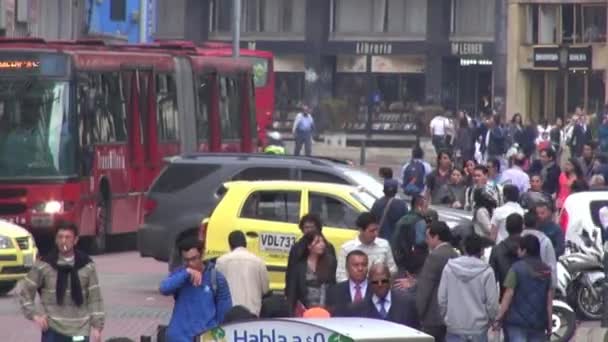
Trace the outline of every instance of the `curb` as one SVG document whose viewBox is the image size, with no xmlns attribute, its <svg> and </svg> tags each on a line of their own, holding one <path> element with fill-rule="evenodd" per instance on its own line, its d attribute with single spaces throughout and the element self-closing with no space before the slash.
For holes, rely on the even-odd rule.
<svg viewBox="0 0 608 342">
<path fill-rule="evenodd" d="M 608 328 L 594 327 L 578 327 L 572 341 L 581 342 L 608 342 Z"/>
</svg>

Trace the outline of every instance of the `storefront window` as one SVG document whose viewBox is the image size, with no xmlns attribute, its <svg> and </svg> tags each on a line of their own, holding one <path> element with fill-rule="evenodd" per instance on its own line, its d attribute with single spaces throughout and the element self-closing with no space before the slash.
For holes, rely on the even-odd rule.
<svg viewBox="0 0 608 342">
<path fill-rule="evenodd" d="M 306 0 L 242 0 L 241 30 L 245 33 L 298 33 L 303 34 L 305 30 Z M 232 1 L 218 0 L 212 0 L 211 2 L 213 17 L 213 29 L 215 32 L 230 33 L 232 25 Z"/>
<path fill-rule="evenodd" d="M 275 108 L 276 106 L 275 120 L 284 121 L 289 118 L 289 113 L 296 112 L 300 109 L 303 102 L 304 88 L 304 73 L 300 72 L 275 72 Z"/>
<path fill-rule="evenodd" d="M 494 32 L 495 4 L 495 0 L 452 0 L 452 12 L 453 20 L 452 35 L 459 37 L 493 37 Z"/>
<path fill-rule="evenodd" d="M 344 34 L 349 35 L 363 34 L 361 35 L 386 33 L 405 34 L 423 38 L 426 33 L 426 25 L 427 7 L 426 0 L 332 0 L 333 15 L 333 31 L 338 35 Z"/>
</svg>

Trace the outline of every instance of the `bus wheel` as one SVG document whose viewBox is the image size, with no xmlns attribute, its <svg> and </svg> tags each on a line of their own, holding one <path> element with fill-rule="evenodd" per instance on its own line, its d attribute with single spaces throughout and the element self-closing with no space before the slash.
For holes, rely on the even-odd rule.
<svg viewBox="0 0 608 342">
<path fill-rule="evenodd" d="M 110 230 L 111 218 L 111 209 L 110 202 L 108 198 L 102 194 L 100 194 L 96 204 L 96 208 L 95 231 L 95 235 L 92 240 L 92 254 L 100 254 L 105 252 L 107 247 L 107 234 Z"/>
</svg>

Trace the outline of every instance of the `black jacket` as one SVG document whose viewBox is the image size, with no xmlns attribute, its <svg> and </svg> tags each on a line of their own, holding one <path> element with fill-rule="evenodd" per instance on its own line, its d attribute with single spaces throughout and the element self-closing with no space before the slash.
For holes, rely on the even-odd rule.
<svg viewBox="0 0 608 342">
<path fill-rule="evenodd" d="M 327 306 L 333 317 L 349 317 L 353 315 L 355 306 L 352 301 L 349 280 L 344 281 L 334 285 L 330 288 L 327 297 Z M 364 298 L 371 296 L 371 284 L 368 284 Z"/>
<path fill-rule="evenodd" d="M 300 259 L 304 252 L 306 247 L 300 238 L 291 248 L 289 253 L 287 267 L 285 273 L 285 288 L 284 290 L 287 294 L 287 285 L 290 281 L 290 278 L 294 268 L 293 265 Z M 335 259 L 336 257 L 336 253 L 333 245 L 327 241 L 327 245 L 328 251 Z"/>
<path fill-rule="evenodd" d="M 306 259 L 302 259 L 292 264 L 292 271 L 290 275 L 289 281 L 286 285 L 286 290 L 285 295 L 286 295 L 290 310 L 294 310 L 298 301 L 305 305 L 306 305 L 307 290 L 306 277 L 308 266 Z M 337 266 L 337 262 L 335 256 L 329 254 L 329 269 L 330 279 L 324 283 L 327 290 L 336 283 L 335 276 Z"/>
<path fill-rule="evenodd" d="M 416 309 L 416 304 L 414 298 L 407 292 L 391 290 L 391 303 L 386 320 L 399 324 L 405 325 L 412 328 L 416 329 L 420 327 L 420 323 L 418 317 Z M 356 305 L 356 308 L 354 312 L 356 317 L 363 317 L 377 319 L 382 319 L 378 310 L 374 303 L 370 294 L 361 304 Z"/>
<path fill-rule="evenodd" d="M 517 254 L 519 237 L 509 236 L 508 238 L 502 241 L 492 249 L 489 261 L 490 266 L 493 268 L 496 280 L 499 282 L 501 291 L 501 299 L 504 290 L 503 285 L 508 272 L 513 264 L 519 259 Z"/>
</svg>

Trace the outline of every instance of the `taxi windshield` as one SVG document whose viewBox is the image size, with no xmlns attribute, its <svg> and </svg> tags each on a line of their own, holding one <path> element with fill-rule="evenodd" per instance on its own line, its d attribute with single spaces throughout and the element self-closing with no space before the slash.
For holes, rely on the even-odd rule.
<svg viewBox="0 0 608 342">
<path fill-rule="evenodd" d="M 45 80 L 36 78 L 28 79 L 7 78 L 0 81 L 0 178 L 17 178 L 32 177 L 65 176 L 76 174 L 75 157 L 75 142 L 71 134 L 68 105 L 69 87 L 67 81 Z"/>
</svg>

